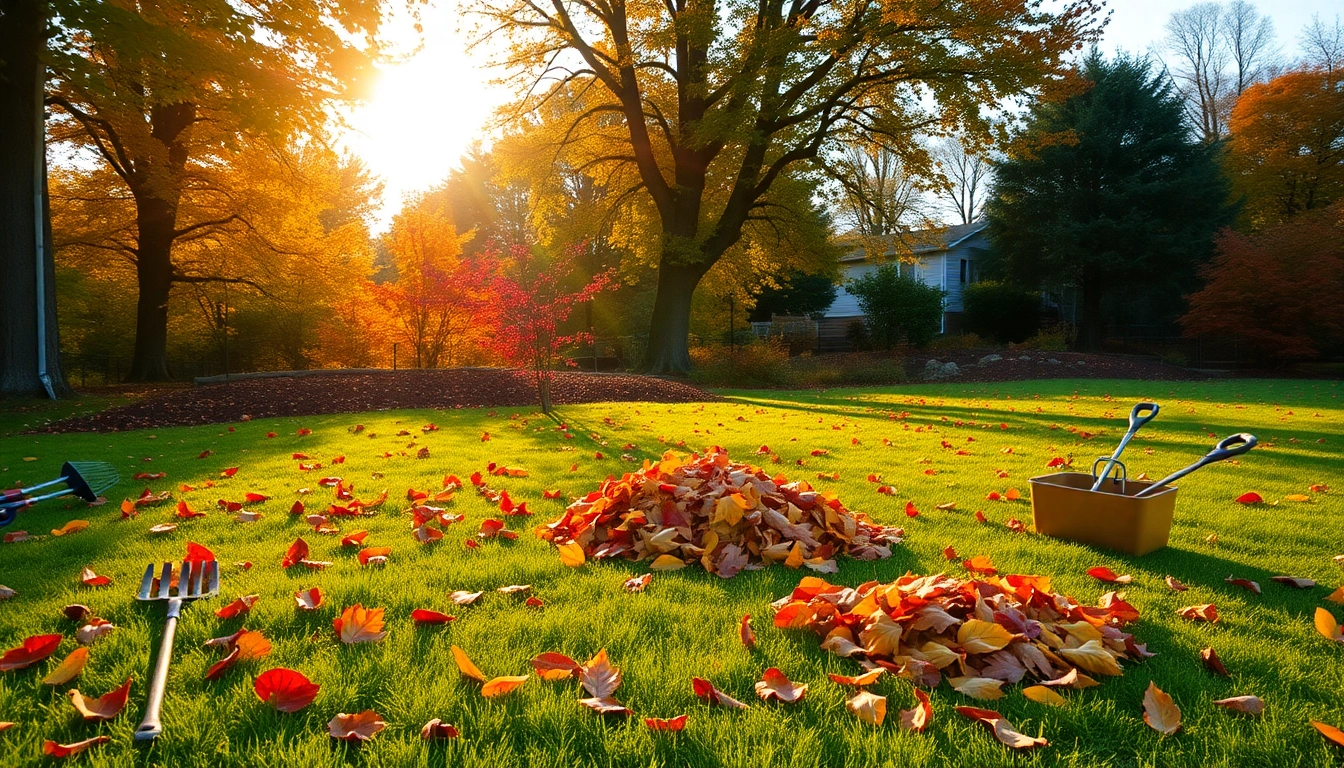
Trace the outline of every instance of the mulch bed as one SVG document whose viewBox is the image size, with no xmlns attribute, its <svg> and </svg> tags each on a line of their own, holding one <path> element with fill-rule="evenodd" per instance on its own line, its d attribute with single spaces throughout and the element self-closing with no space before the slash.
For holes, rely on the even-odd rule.
<svg viewBox="0 0 1344 768">
<path fill-rule="evenodd" d="M 1000 348 L 971 350 L 929 350 L 908 352 L 905 361 L 905 368 L 911 381 L 922 381 L 928 360 L 957 363 L 960 373 L 942 381 L 957 382 L 1001 382 L 1061 378 L 1168 380 L 1186 381 L 1208 379 L 1207 375 L 1164 363 L 1154 358 L 1124 355 L 1092 354 L 1030 350 L 1011 351 Z M 1003 359 L 982 363 L 978 362 L 989 355 L 999 355 Z"/>
<path fill-rule="evenodd" d="M 536 390 L 525 373 L 501 369 L 453 369 L 372 373 L 337 373 L 283 377 L 250 378 L 171 391 L 91 415 L 62 420 L 42 428 L 43 432 L 102 432 L 232 422 L 250 418 L 305 416 L 401 408 L 536 407 Z M 551 398 L 556 405 L 601 402 L 644 401 L 675 403 L 714 401 L 718 397 L 684 383 L 648 376 L 557 372 Z"/>
</svg>

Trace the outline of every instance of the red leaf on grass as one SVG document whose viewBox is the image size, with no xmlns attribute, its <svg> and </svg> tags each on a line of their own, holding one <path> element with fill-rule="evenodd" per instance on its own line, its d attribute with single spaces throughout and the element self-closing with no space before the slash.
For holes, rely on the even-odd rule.
<svg viewBox="0 0 1344 768">
<path fill-rule="evenodd" d="M 755 683 L 755 689 L 759 697 L 765 701 L 775 699 L 782 702 L 793 703 L 802 701 L 805 697 L 808 686 L 804 684 L 796 684 L 789 680 L 785 674 L 777 668 L 772 667 L 763 672 L 763 679 Z"/>
<path fill-rule="evenodd" d="M 577 674 L 582 670 L 582 666 L 572 659 L 559 653 L 551 652 L 545 652 L 533 658 L 530 662 L 533 667 L 542 678 L 549 681 L 555 681 L 567 679 Z"/>
<path fill-rule="evenodd" d="M 1254 504 L 1263 503 L 1264 499 L 1261 495 L 1255 492 L 1247 492 L 1236 498 L 1235 501 L 1242 504 Z"/>
<path fill-rule="evenodd" d="M 749 649 L 754 649 L 756 646 L 756 637 L 750 625 L 751 616 L 747 613 L 741 620 L 739 628 L 739 634 L 743 644 Z"/>
<path fill-rule="evenodd" d="M 688 715 L 681 715 L 670 719 L 647 718 L 643 721 L 650 730 L 677 732 L 684 730 L 688 719 Z"/>
<path fill-rule="evenodd" d="M 361 530 L 349 534 L 342 538 L 340 543 L 342 547 L 346 547 L 361 546 L 367 537 L 369 532 L 366 530 Z"/>
<path fill-rule="evenodd" d="M 920 513 L 912 501 L 907 501 L 904 511 L 908 517 L 917 517 Z"/>
<path fill-rule="evenodd" d="M 175 516 L 183 518 L 193 518 L 206 515 L 202 512 L 192 510 L 185 500 L 177 501 Z"/>
<path fill-rule="evenodd" d="M 294 594 L 298 609 L 302 610 L 311 611 L 315 610 L 322 604 L 323 598 L 322 594 L 319 588 L 316 587 L 299 591 Z"/>
<path fill-rule="evenodd" d="M 77 742 L 66 744 L 60 744 L 52 740 L 44 740 L 43 747 L 43 753 L 48 756 L 59 758 L 63 758 L 78 754 L 93 746 L 109 743 L 112 739 L 106 735 L 101 735 Z"/>
<path fill-rule="evenodd" d="M 411 617 L 415 623 L 423 625 L 441 625 L 454 621 L 456 617 L 432 610 L 428 609 L 414 609 L 411 614 Z"/>
<path fill-rule="evenodd" d="M 309 545 L 301 538 L 297 538 L 294 543 L 290 546 L 282 561 L 282 568 L 289 568 L 308 558 L 309 552 Z"/>
<path fill-rule="evenodd" d="M 359 562 L 363 565 L 368 565 L 373 558 L 381 558 L 385 560 L 390 554 L 391 547 L 369 547 L 360 551 L 358 555 Z"/>
<path fill-rule="evenodd" d="M 1182 618 L 1193 621 L 1203 621 L 1214 623 L 1218 621 L 1218 613 L 1215 604 L 1200 604 L 1202 605 L 1189 606 L 1179 609 L 1176 613 Z"/>
<path fill-rule="evenodd" d="M 378 713 L 371 709 L 355 714 L 337 713 L 328 724 L 329 733 L 333 739 L 354 742 L 363 742 L 371 740 L 375 735 L 386 727 L 386 723 Z"/>
<path fill-rule="evenodd" d="M 421 738 L 426 741 L 440 739 L 458 738 L 459 734 L 458 729 L 450 724 L 444 722 L 438 718 L 434 718 L 427 723 L 421 730 Z"/>
<path fill-rule="evenodd" d="M 103 575 L 96 574 L 92 569 L 86 567 L 82 569 L 80 577 L 83 584 L 90 586 L 103 586 L 111 583 L 111 578 Z"/>
<path fill-rule="evenodd" d="M 218 679 L 226 671 L 236 663 L 241 654 L 241 649 L 235 646 L 228 655 L 211 665 L 205 675 L 205 679 L 211 681 Z"/>
<path fill-rule="evenodd" d="M 229 619 L 241 614 L 249 612 L 251 608 L 259 599 L 259 595 L 249 595 L 238 598 L 228 605 L 216 610 L 216 616 L 222 619 Z"/>
<path fill-rule="evenodd" d="M 693 677 L 692 682 L 695 695 L 709 703 L 739 709 L 747 709 L 748 705 L 722 692 L 705 679 Z"/>
<path fill-rule="evenodd" d="M 1132 582 L 1132 575 L 1117 575 L 1109 568 L 1103 566 L 1099 566 L 1088 569 L 1087 574 L 1094 578 L 1104 582 L 1126 584 Z"/>
<path fill-rule="evenodd" d="M 76 688 L 66 692 L 72 703 L 86 721 L 106 721 L 115 718 L 125 707 L 127 703 L 132 680 L 128 678 L 123 685 L 96 699 L 86 699 Z"/>
<path fill-rule="evenodd" d="M 217 560 L 214 553 L 209 549 L 197 543 L 189 541 L 186 546 L 186 553 L 184 557 L 184 562 L 208 562 Z"/>
<path fill-rule="evenodd" d="M 269 704 L 279 711 L 290 713 L 298 711 L 312 703 L 321 687 L 311 682 L 302 674 L 292 669 L 284 668 L 273 668 L 260 674 L 254 682 L 254 691 L 260 700 Z"/>
<path fill-rule="evenodd" d="M 22 669 L 45 659 L 55 652 L 62 639 L 62 634 L 48 634 L 32 636 L 25 638 L 21 646 L 6 651 L 0 659 L 0 671 L 8 671 Z"/>
<path fill-rule="evenodd" d="M 239 467 L 231 467 L 223 470 L 220 474 L 221 477 L 230 478 L 235 476 L 239 470 Z"/>
<path fill-rule="evenodd" d="M 1256 582 L 1242 578 L 1235 578 L 1230 575 L 1225 578 L 1225 582 L 1240 587 L 1258 595 L 1262 594 L 1260 586 Z"/>
</svg>

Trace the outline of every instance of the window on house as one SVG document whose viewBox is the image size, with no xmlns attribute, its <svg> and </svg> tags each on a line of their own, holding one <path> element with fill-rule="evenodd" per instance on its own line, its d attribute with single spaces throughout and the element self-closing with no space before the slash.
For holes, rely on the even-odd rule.
<svg viewBox="0 0 1344 768">
<path fill-rule="evenodd" d="M 969 263 L 967 259 L 960 259 L 960 283 L 964 284 L 968 282 L 969 274 Z"/>
</svg>

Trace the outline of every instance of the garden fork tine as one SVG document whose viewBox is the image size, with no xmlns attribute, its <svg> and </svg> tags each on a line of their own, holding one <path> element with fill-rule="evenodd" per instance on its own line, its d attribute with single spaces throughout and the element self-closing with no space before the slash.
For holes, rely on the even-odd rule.
<svg viewBox="0 0 1344 768">
<path fill-rule="evenodd" d="M 167 600 L 167 620 L 150 684 L 144 718 L 133 735 L 136 741 L 152 740 L 162 733 L 160 714 L 173 647 L 176 626 L 183 604 L 188 601 L 215 596 L 219 590 L 219 570 L 217 561 L 184 561 L 179 569 L 176 594 L 173 594 L 173 575 L 174 563 L 163 563 L 157 594 L 153 589 L 155 563 L 148 564 L 137 598 L 144 601 Z"/>
</svg>

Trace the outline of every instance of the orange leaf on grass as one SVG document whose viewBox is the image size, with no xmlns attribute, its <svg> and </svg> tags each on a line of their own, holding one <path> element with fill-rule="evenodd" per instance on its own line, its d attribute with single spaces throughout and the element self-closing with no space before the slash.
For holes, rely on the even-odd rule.
<svg viewBox="0 0 1344 768">
<path fill-rule="evenodd" d="M 309 545 L 301 538 L 297 538 L 288 549 L 281 563 L 282 567 L 287 569 L 300 562 L 307 559 L 309 552 Z"/>
<path fill-rule="evenodd" d="M 244 496 L 244 503 L 258 503 L 266 501 L 270 499 L 270 496 L 255 492 L 247 492 Z"/>
<path fill-rule="evenodd" d="M 1127 584 L 1131 582 L 1133 577 L 1130 575 L 1117 575 L 1109 568 L 1102 566 L 1099 566 L 1088 569 L 1087 574 L 1100 581 L 1111 583 Z"/>
<path fill-rule="evenodd" d="M 375 735 L 386 727 L 386 723 L 378 713 L 371 709 L 355 714 L 337 713 L 328 724 L 329 733 L 332 738 L 353 742 L 363 742 L 371 740 Z"/>
<path fill-rule="evenodd" d="M 994 575 L 998 572 L 988 557 L 983 555 L 976 555 L 967 560 L 963 561 L 963 566 L 971 572 L 986 575 Z"/>
<path fill-rule="evenodd" d="M 34 635 L 26 638 L 21 646 L 8 650 L 0 658 L 0 671 L 11 671 L 25 668 L 45 659 L 54 653 L 63 638 L 60 634 Z"/>
<path fill-rule="evenodd" d="M 755 683 L 755 689 L 758 695 L 762 700 L 767 701 L 774 699 L 782 702 L 795 703 L 804 700 L 808 688 L 807 684 L 796 684 L 789 680 L 785 674 L 777 668 L 771 667 L 764 672 L 762 680 Z"/>
<path fill-rule="evenodd" d="M 1164 735 L 1172 735 L 1181 729 L 1181 712 L 1170 696 L 1157 687 L 1151 680 L 1143 698 L 1143 719 L 1151 727 Z"/>
<path fill-rule="evenodd" d="M 411 617 L 415 623 L 422 625 L 441 625 L 454 621 L 456 617 L 436 611 L 428 609 L 414 609 L 411 614 Z"/>
<path fill-rule="evenodd" d="M 193 510 L 184 499 L 177 502 L 175 516 L 182 518 L 192 518 L 204 516 L 205 513 Z"/>
<path fill-rule="evenodd" d="M 972 707 L 958 706 L 955 711 L 969 719 L 983 724 L 991 730 L 996 739 L 1007 746 L 1016 749 L 1030 749 L 1043 746 L 1048 746 L 1048 742 L 1045 738 L 1030 737 L 1017 731 L 1014 726 L 997 712 L 990 710 Z"/>
<path fill-rule="evenodd" d="M 739 629 L 739 635 L 743 645 L 749 649 L 754 649 L 756 646 L 756 637 L 750 625 L 751 618 L 749 614 L 745 614 L 740 622 Z"/>
<path fill-rule="evenodd" d="M 386 559 L 390 553 L 391 547 L 369 547 L 360 551 L 358 555 L 359 562 L 363 565 L 368 565 L 372 558 L 381 558 Z"/>
<path fill-rule="evenodd" d="M 427 741 L 441 739 L 457 738 L 460 735 L 458 729 L 450 724 L 444 722 L 438 718 L 432 719 L 423 726 L 421 732 L 421 739 Z"/>
<path fill-rule="evenodd" d="M 123 685 L 96 699 L 86 699 L 76 688 L 67 692 L 72 704 L 80 713 L 86 721 L 106 721 L 115 718 L 125 707 L 127 703 L 132 680 L 128 678 Z"/>
<path fill-rule="evenodd" d="M 623 587 L 625 591 L 633 593 L 642 592 L 651 583 L 652 577 L 652 573 L 639 576 L 633 577 L 625 581 Z"/>
<path fill-rule="evenodd" d="M 487 680 L 484 673 L 480 671 L 460 647 L 453 645 L 450 648 L 460 672 L 465 676 L 483 683 Z"/>
<path fill-rule="evenodd" d="M 1319 721 L 1311 720 L 1311 725 L 1318 730 L 1321 735 L 1331 742 L 1339 746 L 1344 746 L 1344 732 L 1335 727 Z"/>
<path fill-rule="evenodd" d="M 246 595 L 238 598 L 231 603 L 216 610 L 216 616 L 222 619 L 229 619 L 241 614 L 249 612 L 251 608 L 259 599 L 259 595 Z"/>
<path fill-rule="evenodd" d="M 886 670 L 880 667 L 856 676 L 843 676 L 832 673 L 828 675 L 829 679 L 838 684 L 843 686 L 862 687 L 873 684 L 881 677 L 885 674 Z"/>
<path fill-rule="evenodd" d="M 557 546 L 557 550 L 560 556 L 562 564 L 569 567 L 578 567 L 584 564 L 586 557 L 583 547 L 579 543 L 571 541 Z"/>
<path fill-rule="evenodd" d="M 900 729 L 919 733 L 923 732 L 932 719 L 932 709 L 930 700 L 926 693 L 919 687 L 913 687 L 913 692 L 917 700 L 915 708 L 900 711 Z"/>
<path fill-rule="evenodd" d="M 955 561 L 960 559 L 954 547 L 950 545 L 943 550 L 944 558 L 950 561 Z"/>
<path fill-rule="evenodd" d="M 551 652 L 545 652 L 533 658 L 530 662 L 534 669 L 543 680 L 554 681 L 563 680 L 578 674 L 583 667 L 572 659 L 559 653 Z"/>
<path fill-rule="evenodd" d="M 886 697 L 874 694 L 865 690 L 860 690 L 846 700 L 846 708 L 862 721 L 874 725 L 880 726 L 885 719 L 886 709 Z"/>
<path fill-rule="evenodd" d="M 68 520 L 61 528 L 52 530 L 51 534 L 57 537 L 83 530 L 90 525 L 89 521 L 83 520 Z"/>
<path fill-rule="evenodd" d="M 722 692 L 705 679 L 693 677 L 692 682 L 695 695 L 709 703 L 739 709 L 747 709 L 748 705 Z"/>
<path fill-rule="evenodd" d="M 59 758 L 64 758 L 78 754 L 94 746 L 110 743 L 111 739 L 108 735 L 101 735 L 73 743 L 61 744 L 52 740 L 44 740 L 43 747 L 43 753 L 48 756 Z"/>
<path fill-rule="evenodd" d="M 322 603 L 323 596 L 319 588 L 316 587 L 295 592 L 295 598 L 298 609 L 308 611 L 316 610 Z"/>
<path fill-rule="evenodd" d="M 655 718 L 645 718 L 644 723 L 650 730 L 677 732 L 684 730 L 688 719 L 688 715 L 681 715 L 676 717 L 667 719 Z"/>
<path fill-rule="evenodd" d="M 1225 677 L 1231 678 L 1222 661 L 1216 652 L 1212 647 L 1201 649 L 1200 656 L 1202 661 L 1206 667 L 1212 671 Z"/>
<path fill-rule="evenodd" d="M 527 681 L 528 675 L 522 675 L 520 676 L 502 676 L 491 679 L 482 686 L 481 693 L 483 697 L 492 698 L 504 695 L 514 690 Z"/>
<path fill-rule="evenodd" d="M 1314 623 L 1316 628 L 1320 634 L 1330 640 L 1337 642 L 1344 643 L 1344 631 L 1342 631 L 1340 625 L 1329 611 L 1324 608 L 1317 607 L 1314 616 Z"/>
<path fill-rule="evenodd" d="M 81 674 L 87 661 L 89 650 L 85 647 L 77 647 L 56 667 L 41 681 L 45 684 L 52 685 L 62 685 L 69 682 Z"/>
<path fill-rule="evenodd" d="M 362 546 L 369 533 L 367 530 L 361 530 L 349 534 L 342 538 L 340 543 L 342 547 Z"/>
<path fill-rule="evenodd" d="M 273 668 L 259 675 L 254 682 L 254 691 L 260 700 L 269 704 L 279 711 L 290 713 L 298 711 L 311 704 L 319 691 L 320 686 L 309 681 L 303 674 L 289 668 Z"/>
<path fill-rule="evenodd" d="M 1184 607 L 1177 611 L 1177 615 L 1185 619 L 1192 621 L 1204 621 L 1212 623 L 1216 623 L 1219 619 L 1217 609 L 1214 604 L 1203 604 Z"/>
<path fill-rule="evenodd" d="M 333 620 L 334 629 L 342 642 L 348 644 L 378 642 L 385 638 L 387 633 L 383 631 L 384 621 L 384 608 L 366 609 L 359 603 L 344 610 L 340 617 Z"/>
</svg>

